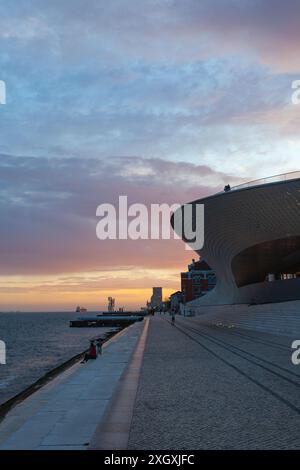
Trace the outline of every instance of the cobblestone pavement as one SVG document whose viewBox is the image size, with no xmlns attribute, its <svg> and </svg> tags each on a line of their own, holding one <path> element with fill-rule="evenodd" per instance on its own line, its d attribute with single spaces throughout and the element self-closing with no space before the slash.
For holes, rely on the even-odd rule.
<svg viewBox="0 0 300 470">
<path fill-rule="evenodd" d="M 297 339 L 240 329 L 202 324 L 200 317 L 190 318 L 177 317 L 175 327 L 169 323 L 169 317 L 159 315 L 151 320 L 137 395 L 133 415 L 128 448 L 149 450 L 162 449 L 300 449 L 300 366 L 293 365 L 291 361 L 291 341 Z"/>
</svg>

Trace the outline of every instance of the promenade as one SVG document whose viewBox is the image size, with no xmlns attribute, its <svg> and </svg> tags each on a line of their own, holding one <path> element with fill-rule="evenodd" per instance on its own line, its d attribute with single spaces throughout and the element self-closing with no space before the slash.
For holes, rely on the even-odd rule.
<svg viewBox="0 0 300 470">
<path fill-rule="evenodd" d="M 13 450 L 21 449 L 40 450 L 86 450 L 98 425 L 102 421 L 116 391 L 121 378 L 135 350 L 144 327 L 143 323 L 138 322 L 114 336 L 103 347 L 103 354 L 95 360 L 91 360 L 84 364 L 78 363 L 67 370 L 11 410 L 0 424 L 0 450 L 8 449 Z"/>
<path fill-rule="evenodd" d="M 300 448 L 300 366 L 294 366 L 291 361 L 291 338 L 253 331 L 204 325 L 200 317 L 186 318 L 176 317 L 176 327 L 168 323 L 169 317 L 151 319 L 134 411 L 128 447 L 134 449 L 289 449 Z"/>
<path fill-rule="evenodd" d="M 102 357 L 84 364 L 77 364 L 13 409 L 0 425 L 0 449 L 133 449 L 160 450 L 223 449 L 300 449 L 300 366 L 292 365 L 290 343 L 296 338 L 205 323 L 200 317 L 186 318 L 177 316 L 175 326 L 171 325 L 169 315 L 157 315 L 128 328 L 107 344 Z"/>
</svg>

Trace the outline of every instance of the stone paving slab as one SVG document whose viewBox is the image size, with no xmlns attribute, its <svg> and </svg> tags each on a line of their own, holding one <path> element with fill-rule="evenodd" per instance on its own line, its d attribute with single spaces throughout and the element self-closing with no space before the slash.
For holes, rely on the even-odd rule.
<svg viewBox="0 0 300 470">
<path fill-rule="evenodd" d="M 33 450 L 54 449 L 86 449 L 92 436 L 103 417 L 120 379 L 134 351 L 143 328 L 143 321 L 134 324 L 111 339 L 103 348 L 103 355 L 84 364 L 77 363 L 11 410 L 0 424 L 0 449 L 20 450 L 25 449 Z"/>
</svg>

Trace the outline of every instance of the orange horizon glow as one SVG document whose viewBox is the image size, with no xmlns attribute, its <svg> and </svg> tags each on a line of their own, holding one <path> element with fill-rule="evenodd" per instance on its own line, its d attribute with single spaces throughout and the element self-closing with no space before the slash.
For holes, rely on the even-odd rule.
<svg viewBox="0 0 300 470">
<path fill-rule="evenodd" d="M 112 271 L 108 273 L 95 272 L 89 273 L 70 273 L 62 275 L 22 276 L 0 276 L 1 300 L 0 311 L 74 311 L 77 305 L 83 306 L 89 311 L 107 310 L 107 299 L 110 295 L 116 299 L 116 308 L 133 309 L 137 310 L 146 305 L 152 294 L 152 286 L 161 286 L 163 290 L 163 299 L 169 297 L 171 293 L 180 288 L 180 271 L 166 269 L 158 270 L 151 269 L 147 270 L 137 268 L 133 270 Z"/>
</svg>

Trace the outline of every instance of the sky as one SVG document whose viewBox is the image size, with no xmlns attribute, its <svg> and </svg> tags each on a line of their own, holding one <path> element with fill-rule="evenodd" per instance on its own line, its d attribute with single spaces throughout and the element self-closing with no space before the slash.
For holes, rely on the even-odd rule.
<svg viewBox="0 0 300 470">
<path fill-rule="evenodd" d="M 92 310 L 106 308 L 108 295 L 115 296 L 117 307 L 138 308 L 151 296 L 151 286 L 162 285 L 165 297 L 180 287 L 180 273 L 195 255 L 179 240 L 99 240 L 96 236 L 96 207 L 103 203 L 117 204 L 119 195 L 127 195 L 129 203 L 184 203 L 220 190 L 228 183 L 233 184 L 299 169 L 300 141 L 300 107 L 292 103 L 292 81 L 300 79 L 300 2 L 296 0 L 146 0 L 140 2 L 133 0 L 50 0 L 0 0 L 0 79 L 6 83 L 6 105 L 0 105 L 0 310 L 73 310 L 78 303 Z"/>
</svg>

